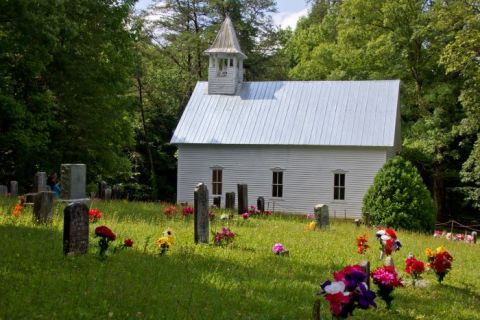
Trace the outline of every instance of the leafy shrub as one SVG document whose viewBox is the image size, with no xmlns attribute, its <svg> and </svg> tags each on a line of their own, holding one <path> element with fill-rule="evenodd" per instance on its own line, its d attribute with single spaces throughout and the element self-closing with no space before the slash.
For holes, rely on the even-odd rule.
<svg viewBox="0 0 480 320">
<path fill-rule="evenodd" d="M 435 221 L 435 209 L 433 201 L 430 194 L 417 170 L 410 162 L 405 160 L 401 157 L 397 156 L 386 163 L 383 167 L 377 174 L 374 180 L 374 184 L 369 188 L 363 200 L 363 214 L 372 224 L 412 230 L 425 231 L 429 231 L 433 230 Z"/>
</svg>

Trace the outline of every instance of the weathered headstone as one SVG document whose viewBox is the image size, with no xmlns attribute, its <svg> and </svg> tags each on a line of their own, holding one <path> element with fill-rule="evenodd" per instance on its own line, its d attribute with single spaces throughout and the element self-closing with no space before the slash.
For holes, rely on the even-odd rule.
<svg viewBox="0 0 480 320">
<path fill-rule="evenodd" d="M 477 242 L 477 232 L 475 231 L 473 231 L 471 235 L 472 235 L 473 239 L 473 243 L 476 244 Z"/>
<path fill-rule="evenodd" d="M 97 193 L 99 198 L 101 199 L 105 199 L 105 191 L 108 186 L 107 182 L 102 180 L 98 184 L 98 193 Z"/>
<path fill-rule="evenodd" d="M 61 175 L 61 186 L 62 190 L 61 194 L 63 199 L 85 199 L 86 195 L 86 164 L 62 164 L 60 169 Z"/>
<path fill-rule="evenodd" d="M 112 199 L 122 199 L 123 197 L 123 187 L 121 185 L 117 184 L 112 187 L 112 191 L 111 195 Z"/>
<path fill-rule="evenodd" d="M 3 197 L 7 196 L 8 192 L 8 189 L 6 185 L 0 185 L 0 196 L 4 196 Z"/>
<path fill-rule="evenodd" d="M 361 225 L 361 219 L 357 218 L 354 220 L 355 225 L 358 227 Z"/>
<path fill-rule="evenodd" d="M 233 192 L 228 192 L 230 193 L 226 193 L 225 198 L 226 196 L 225 203 L 225 208 L 233 210 L 235 207 L 235 193 Z"/>
<path fill-rule="evenodd" d="M 26 203 L 32 204 L 33 202 L 34 204 L 34 199 L 37 193 L 27 193 L 26 195 L 25 193 Z"/>
<path fill-rule="evenodd" d="M 367 277 L 366 282 L 368 288 L 370 288 L 370 263 L 367 261 L 361 261 L 359 265 L 362 269 L 363 272 L 366 273 Z"/>
<path fill-rule="evenodd" d="M 208 190 L 205 184 L 201 183 L 196 186 L 194 193 L 194 239 L 195 243 L 209 243 L 209 218 L 208 213 L 209 201 Z"/>
<path fill-rule="evenodd" d="M 218 208 L 222 207 L 221 206 L 221 196 L 216 196 L 218 197 L 214 197 L 213 200 L 213 205 Z"/>
<path fill-rule="evenodd" d="M 16 181 L 10 181 L 10 195 L 14 197 L 18 196 L 18 182 Z"/>
<path fill-rule="evenodd" d="M 50 191 L 43 191 L 38 193 L 34 196 L 33 217 L 35 223 L 51 223 L 53 219 L 53 215 L 54 201 L 55 193 Z"/>
<path fill-rule="evenodd" d="M 265 210 L 265 202 L 264 198 L 260 196 L 259 198 L 258 196 L 257 203 L 257 208 L 260 212 L 264 212 Z"/>
<path fill-rule="evenodd" d="M 47 191 L 47 176 L 46 172 L 38 172 L 35 174 L 34 181 L 34 193 L 40 192 L 43 191 Z"/>
<path fill-rule="evenodd" d="M 327 228 L 329 225 L 329 213 L 328 206 L 324 204 L 319 204 L 314 207 L 314 212 L 318 228 Z"/>
<path fill-rule="evenodd" d="M 112 190 L 111 188 L 107 188 L 105 189 L 104 200 L 108 201 L 111 200 L 112 196 Z"/>
<path fill-rule="evenodd" d="M 244 184 L 237 184 L 238 200 L 238 214 L 242 214 L 248 211 L 248 185 Z"/>
<path fill-rule="evenodd" d="M 76 202 L 68 205 L 64 210 L 64 222 L 63 245 L 63 250 L 65 255 L 84 254 L 88 252 L 89 229 L 88 208 L 86 204 L 81 202 Z"/>
</svg>

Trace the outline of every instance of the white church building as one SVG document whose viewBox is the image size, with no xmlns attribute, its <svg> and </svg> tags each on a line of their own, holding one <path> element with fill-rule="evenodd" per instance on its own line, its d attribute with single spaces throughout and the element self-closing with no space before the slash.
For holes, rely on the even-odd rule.
<svg viewBox="0 0 480 320">
<path fill-rule="evenodd" d="M 248 205 L 256 205 L 257 197 L 264 196 L 266 209 L 294 213 L 311 213 L 316 203 L 328 204 L 331 216 L 355 218 L 361 215 L 362 201 L 377 172 L 385 162 L 399 151 L 401 146 L 401 135 L 399 105 L 399 80 L 363 81 L 281 81 L 243 82 L 243 60 L 247 58 L 241 50 L 231 20 L 227 17 L 210 49 L 205 52 L 209 57 L 208 82 L 198 82 L 170 142 L 178 146 L 177 202 L 193 202 L 194 188 L 201 181 L 208 186 L 211 204 L 214 197 L 221 197 L 224 206 L 226 192 L 237 192 L 237 184 L 248 184 Z"/>
</svg>

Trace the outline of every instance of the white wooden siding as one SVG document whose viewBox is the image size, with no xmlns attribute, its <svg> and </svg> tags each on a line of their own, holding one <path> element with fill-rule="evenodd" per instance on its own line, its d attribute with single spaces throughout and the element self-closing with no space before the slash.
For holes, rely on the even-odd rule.
<svg viewBox="0 0 480 320">
<path fill-rule="evenodd" d="M 263 196 L 270 209 L 275 205 L 275 211 L 302 213 L 311 213 L 315 204 L 322 203 L 329 205 L 331 216 L 343 217 L 346 212 L 348 218 L 360 217 L 363 197 L 368 188 L 372 183 L 375 175 L 386 161 L 387 148 L 373 147 L 325 147 L 295 146 L 253 146 L 231 145 L 179 145 L 177 201 L 193 203 L 193 191 L 196 184 L 202 182 L 207 184 L 210 194 L 210 202 L 213 203 L 212 188 L 212 167 L 219 166 L 223 167 L 222 208 L 225 203 L 225 192 L 234 192 L 237 196 L 237 184 L 247 184 L 249 205 L 256 205 L 256 201 L 259 196 Z M 333 201 L 334 170 L 342 170 L 346 171 L 345 186 L 345 201 Z M 272 168 L 284 169 L 283 199 L 275 199 L 271 198 L 272 186 Z"/>
</svg>

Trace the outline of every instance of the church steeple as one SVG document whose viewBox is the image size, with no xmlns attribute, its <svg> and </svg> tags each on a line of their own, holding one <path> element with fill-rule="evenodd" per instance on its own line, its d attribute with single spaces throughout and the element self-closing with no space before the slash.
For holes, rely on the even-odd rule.
<svg viewBox="0 0 480 320">
<path fill-rule="evenodd" d="M 208 89 L 208 94 L 223 94 L 232 95 L 236 93 L 239 86 L 243 80 L 243 60 L 247 58 L 245 54 L 241 50 L 231 19 L 227 16 L 220 29 L 211 47 L 204 52 L 209 56 Z"/>
</svg>

